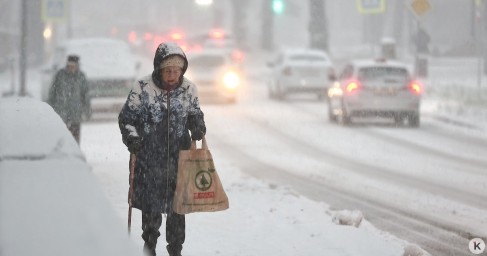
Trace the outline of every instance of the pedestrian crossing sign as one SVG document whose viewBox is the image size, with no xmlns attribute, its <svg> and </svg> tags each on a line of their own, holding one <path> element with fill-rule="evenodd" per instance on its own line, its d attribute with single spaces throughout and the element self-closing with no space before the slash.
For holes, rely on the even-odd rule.
<svg viewBox="0 0 487 256">
<path fill-rule="evenodd" d="M 69 4 L 68 0 L 42 0 L 42 18 L 44 22 L 64 22 L 67 20 Z"/>
<path fill-rule="evenodd" d="M 357 8 L 360 14 L 374 14 L 383 13 L 385 10 L 385 0 L 357 0 Z"/>
</svg>

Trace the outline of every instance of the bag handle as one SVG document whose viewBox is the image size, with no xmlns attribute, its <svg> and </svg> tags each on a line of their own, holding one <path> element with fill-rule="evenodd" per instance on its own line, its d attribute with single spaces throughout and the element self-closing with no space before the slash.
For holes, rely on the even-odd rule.
<svg viewBox="0 0 487 256">
<path fill-rule="evenodd" d="M 203 136 L 202 141 L 202 145 L 200 149 L 203 149 L 208 150 L 208 147 L 205 136 Z M 196 140 L 192 140 L 190 150 L 196 150 L 197 148 L 196 142 L 197 142 Z"/>
</svg>

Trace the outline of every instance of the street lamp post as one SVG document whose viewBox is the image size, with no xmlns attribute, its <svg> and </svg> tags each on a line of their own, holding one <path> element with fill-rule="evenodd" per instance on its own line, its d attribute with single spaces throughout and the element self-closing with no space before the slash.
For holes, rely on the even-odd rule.
<svg viewBox="0 0 487 256">
<path fill-rule="evenodd" d="M 21 96 L 25 96 L 27 95 L 26 88 L 26 78 L 27 60 L 26 54 L 27 46 L 26 48 L 27 39 L 26 41 L 27 33 L 27 0 L 22 0 L 21 5 L 21 26 L 20 49 L 20 66 L 19 64 L 20 72 L 20 88 L 19 95 Z"/>
</svg>

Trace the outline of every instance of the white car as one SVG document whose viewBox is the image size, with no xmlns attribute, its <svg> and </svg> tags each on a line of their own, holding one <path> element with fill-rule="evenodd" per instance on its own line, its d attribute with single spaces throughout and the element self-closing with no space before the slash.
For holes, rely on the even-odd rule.
<svg viewBox="0 0 487 256">
<path fill-rule="evenodd" d="M 34 255 L 66 255 L 75 256 L 98 255 L 143 256 L 142 249 L 127 236 L 127 222 L 120 217 L 106 196 L 96 176 L 86 161 L 81 150 L 61 119 L 48 104 L 32 98 L 24 97 L 1 98 L 0 103 L 0 239 L 1 255 L 29 256 Z"/>
<path fill-rule="evenodd" d="M 241 73 L 239 69 L 232 61 L 226 52 L 217 50 L 209 50 L 190 54 L 187 56 L 189 64 L 188 69 L 185 76 L 197 86 L 199 97 L 202 102 L 226 102 L 235 103 L 237 100 L 237 96 L 241 82 Z"/>
<path fill-rule="evenodd" d="M 85 38 L 81 39 L 71 39 L 57 46 L 52 57 L 49 61 L 43 75 L 41 98 L 43 101 L 47 101 L 49 92 L 55 73 L 66 65 L 67 56 L 73 54 L 80 56 L 80 69 L 84 72 L 87 77 L 92 103 L 93 112 L 113 111 L 119 112 L 137 76 L 139 65 L 126 42 L 117 39 L 103 38 Z"/>
<path fill-rule="evenodd" d="M 296 94 L 309 93 L 317 95 L 319 99 L 325 98 L 328 89 L 335 80 L 335 74 L 332 62 L 326 52 L 320 50 L 308 49 L 300 49 L 296 50 L 286 50 L 279 53 L 274 61 L 267 64 L 271 69 L 271 78 L 268 85 L 269 95 L 272 98 L 285 99 L 287 96 Z"/>
<path fill-rule="evenodd" d="M 343 70 L 334 86 L 330 88 L 328 92 L 329 100 L 329 120 L 334 121 L 341 120 L 346 124 L 351 122 L 353 117 L 391 117 L 398 125 L 403 123 L 406 118 L 410 126 L 417 127 L 420 125 L 420 110 L 421 96 L 423 89 L 422 85 L 412 77 L 408 66 L 403 63 L 381 59 L 378 60 L 361 60 L 353 61 L 345 65 Z"/>
</svg>

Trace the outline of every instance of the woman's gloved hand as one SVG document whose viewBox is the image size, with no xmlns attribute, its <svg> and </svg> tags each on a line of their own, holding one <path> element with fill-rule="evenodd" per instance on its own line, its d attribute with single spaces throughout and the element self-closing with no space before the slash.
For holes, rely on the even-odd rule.
<svg viewBox="0 0 487 256">
<path fill-rule="evenodd" d="M 191 136 L 192 140 L 194 140 L 198 141 L 202 139 L 204 137 L 205 133 L 199 129 L 197 128 L 192 131 Z"/>
<path fill-rule="evenodd" d="M 142 141 L 141 141 L 140 137 L 129 136 L 127 142 L 128 150 L 132 153 L 137 154 L 140 149 L 142 145 Z"/>
</svg>

